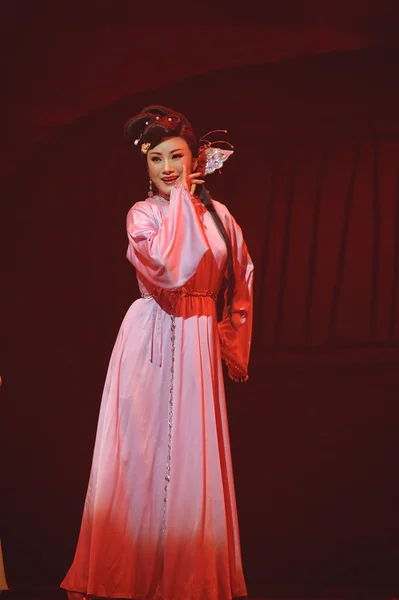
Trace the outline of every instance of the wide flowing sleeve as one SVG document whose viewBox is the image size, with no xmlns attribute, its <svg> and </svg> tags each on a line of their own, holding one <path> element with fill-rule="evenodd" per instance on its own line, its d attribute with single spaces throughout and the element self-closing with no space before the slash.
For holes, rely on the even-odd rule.
<svg viewBox="0 0 399 600">
<path fill-rule="evenodd" d="M 227 291 L 226 289 L 223 319 L 218 324 L 222 358 L 226 364 L 230 378 L 239 382 L 248 381 L 248 365 L 250 352 L 252 332 L 253 300 L 253 264 L 240 228 L 230 213 L 226 210 L 225 223 L 229 232 L 232 245 L 235 280 L 234 294 L 232 304 L 233 324 L 229 321 L 227 303 Z"/>
<path fill-rule="evenodd" d="M 129 243 L 127 253 L 127 258 L 143 276 L 155 286 L 170 290 L 183 286 L 195 273 L 202 258 L 209 247 L 208 243 L 190 195 L 182 185 L 178 184 L 171 191 L 169 213 L 162 221 L 156 216 L 154 206 L 149 202 L 140 202 L 134 205 L 127 215 L 127 232 Z"/>
</svg>

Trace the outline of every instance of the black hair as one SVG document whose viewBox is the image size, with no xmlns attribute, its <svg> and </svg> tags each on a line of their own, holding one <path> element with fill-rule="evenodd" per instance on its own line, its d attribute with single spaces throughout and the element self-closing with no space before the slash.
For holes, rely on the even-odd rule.
<svg viewBox="0 0 399 600">
<path fill-rule="evenodd" d="M 191 124 L 184 115 L 166 107 L 158 105 L 151 105 L 142 109 L 139 114 L 129 119 L 125 125 L 125 133 L 140 149 L 142 144 L 148 144 L 147 151 L 161 143 L 166 137 L 180 137 L 185 140 L 191 151 L 193 158 L 198 158 L 200 147 Z M 227 287 L 226 300 L 229 320 L 232 321 L 232 303 L 235 285 L 232 244 L 230 238 L 212 201 L 210 193 L 203 184 L 197 185 L 196 194 L 212 217 L 216 227 L 224 241 L 227 249 Z"/>
<path fill-rule="evenodd" d="M 129 119 L 125 125 L 125 131 L 128 136 L 133 139 L 136 144 L 149 144 L 148 150 L 158 145 L 165 137 L 182 137 L 187 143 L 191 151 L 194 158 L 198 158 L 199 149 L 199 145 L 192 127 L 189 121 L 182 114 L 162 106 L 154 105 L 146 107 L 137 115 Z"/>
</svg>

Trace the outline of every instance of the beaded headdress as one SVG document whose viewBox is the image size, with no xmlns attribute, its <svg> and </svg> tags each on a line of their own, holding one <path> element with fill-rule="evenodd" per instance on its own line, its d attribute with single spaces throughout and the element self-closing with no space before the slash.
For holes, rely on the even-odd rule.
<svg viewBox="0 0 399 600">
<path fill-rule="evenodd" d="M 221 130 L 217 129 L 209 132 L 202 137 L 199 142 L 198 168 L 205 176 L 218 170 L 220 171 L 224 163 L 234 152 L 232 144 L 224 140 L 210 141 L 207 137 L 215 133 L 227 133 L 227 130 Z M 158 123 L 161 125 L 163 121 L 166 126 L 176 125 L 182 122 L 180 116 L 174 113 L 170 113 L 165 115 L 153 114 L 149 115 L 144 124 L 144 128 L 153 123 Z M 141 153 L 146 156 L 151 146 L 151 142 L 143 142 L 140 147 Z M 144 130 L 139 137 L 134 140 L 134 145 L 139 146 L 143 138 Z M 228 149 L 217 146 L 217 144 L 223 144 L 228 146 Z"/>
<path fill-rule="evenodd" d="M 147 119 L 144 124 L 144 128 L 139 137 L 134 140 L 134 145 L 138 146 L 142 140 L 145 128 L 146 127 L 151 124 L 159 122 L 160 125 L 164 123 L 166 127 L 170 127 L 181 123 L 181 119 L 178 114 L 170 113 L 165 115 L 153 114 L 147 115 Z M 151 145 L 149 141 L 141 144 L 141 149 L 142 154 L 146 155 Z"/>
</svg>

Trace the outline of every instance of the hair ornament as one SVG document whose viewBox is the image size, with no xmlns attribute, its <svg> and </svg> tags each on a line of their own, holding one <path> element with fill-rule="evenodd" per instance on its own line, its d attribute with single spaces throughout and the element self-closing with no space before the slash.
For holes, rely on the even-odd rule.
<svg viewBox="0 0 399 600">
<path fill-rule="evenodd" d="M 218 170 L 220 171 L 224 163 L 234 152 L 232 144 L 224 140 L 217 140 L 212 142 L 206 137 L 214 133 L 227 133 L 227 130 L 212 130 L 203 136 L 200 140 L 200 149 L 199 160 L 203 165 L 203 172 L 205 176 Z M 214 145 L 217 144 L 226 144 L 231 149 L 224 149 Z"/>
<path fill-rule="evenodd" d="M 149 142 L 145 143 L 144 142 L 141 146 L 141 152 L 145 155 L 147 154 L 149 147 L 150 149 L 151 143 Z"/>
<path fill-rule="evenodd" d="M 182 119 L 179 115 L 172 112 L 168 112 L 165 114 L 155 114 L 150 112 L 146 112 L 141 115 L 142 120 L 140 128 L 141 128 L 141 131 L 136 139 L 134 139 L 133 144 L 136 146 L 140 146 L 141 152 L 144 155 L 146 155 L 151 145 L 148 141 L 139 145 L 145 135 L 148 127 L 155 125 L 165 126 L 166 128 L 170 128 L 172 124 L 177 125 L 181 123 Z"/>
</svg>

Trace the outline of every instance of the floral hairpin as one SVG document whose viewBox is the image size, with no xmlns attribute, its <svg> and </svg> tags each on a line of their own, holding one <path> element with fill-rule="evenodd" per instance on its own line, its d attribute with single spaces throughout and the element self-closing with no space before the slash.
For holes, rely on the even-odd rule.
<svg viewBox="0 0 399 600">
<path fill-rule="evenodd" d="M 151 143 L 149 142 L 145 143 L 144 142 L 141 146 L 141 152 L 145 155 L 147 154 L 148 150 L 150 147 Z"/>
<path fill-rule="evenodd" d="M 223 164 L 234 152 L 232 144 L 224 140 L 217 140 L 212 142 L 207 139 L 207 136 L 218 132 L 227 133 L 227 130 L 212 130 L 200 139 L 200 147 L 199 162 L 203 164 L 203 174 L 206 175 L 210 174 L 222 168 Z M 228 145 L 231 149 L 226 149 L 214 146 L 220 143 Z"/>
</svg>

